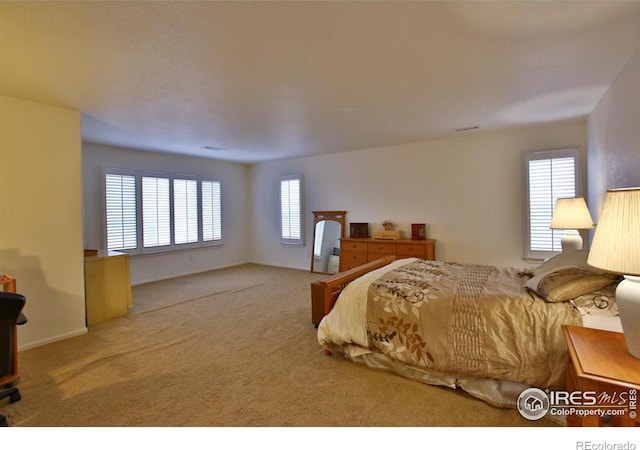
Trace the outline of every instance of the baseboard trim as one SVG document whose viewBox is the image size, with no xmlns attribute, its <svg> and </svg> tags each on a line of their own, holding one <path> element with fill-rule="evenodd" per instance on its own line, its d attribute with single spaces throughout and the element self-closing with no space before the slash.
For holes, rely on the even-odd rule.
<svg viewBox="0 0 640 450">
<path fill-rule="evenodd" d="M 271 262 L 261 261 L 252 261 L 248 263 L 251 264 L 261 265 L 265 266 L 282 268 L 299 270 L 308 271 L 310 272 L 310 268 L 290 265 L 280 264 Z"/>
<path fill-rule="evenodd" d="M 144 280 L 140 280 L 132 283 L 132 287 L 156 282 L 169 280 L 191 275 L 195 275 L 216 270 L 220 270 L 233 267 L 249 264 L 249 262 L 239 262 L 226 265 L 203 269 L 185 272 L 165 277 L 152 278 Z"/>
<path fill-rule="evenodd" d="M 22 351 L 60 341 L 88 333 L 88 328 L 84 326 L 83 328 L 63 334 L 50 337 L 38 341 L 32 342 L 22 345 L 18 345 L 18 351 Z"/>
</svg>

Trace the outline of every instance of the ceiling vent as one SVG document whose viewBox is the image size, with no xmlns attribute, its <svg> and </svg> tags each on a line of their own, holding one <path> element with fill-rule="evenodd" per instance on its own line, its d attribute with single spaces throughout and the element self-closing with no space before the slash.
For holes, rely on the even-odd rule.
<svg viewBox="0 0 640 450">
<path fill-rule="evenodd" d="M 469 126 L 471 127 L 467 127 L 459 128 L 455 129 L 456 132 L 468 131 L 475 130 L 479 129 L 479 126 Z"/>
</svg>

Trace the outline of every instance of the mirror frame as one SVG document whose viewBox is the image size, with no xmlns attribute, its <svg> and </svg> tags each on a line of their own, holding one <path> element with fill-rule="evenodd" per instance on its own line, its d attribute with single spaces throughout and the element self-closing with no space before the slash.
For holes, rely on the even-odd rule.
<svg viewBox="0 0 640 450">
<path fill-rule="evenodd" d="M 340 237 L 341 238 L 345 237 L 346 215 L 346 211 L 313 211 L 314 216 L 313 227 L 313 235 L 311 253 L 311 264 L 310 271 L 314 273 L 326 273 L 328 272 L 314 271 L 314 251 L 316 232 L 316 226 L 318 222 L 325 220 L 329 220 L 338 222 L 341 226 Z"/>
</svg>

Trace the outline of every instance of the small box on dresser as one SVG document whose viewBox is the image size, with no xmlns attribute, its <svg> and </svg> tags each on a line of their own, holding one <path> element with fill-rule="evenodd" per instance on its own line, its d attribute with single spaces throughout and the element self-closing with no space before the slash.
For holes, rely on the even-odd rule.
<svg viewBox="0 0 640 450">
<path fill-rule="evenodd" d="M 369 238 L 368 223 L 357 223 L 353 222 L 349 224 L 350 228 L 350 238 Z"/>
</svg>

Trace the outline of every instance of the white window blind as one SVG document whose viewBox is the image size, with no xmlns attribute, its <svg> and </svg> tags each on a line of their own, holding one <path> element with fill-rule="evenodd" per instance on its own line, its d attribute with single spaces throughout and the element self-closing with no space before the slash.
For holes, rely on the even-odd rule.
<svg viewBox="0 0 640 450">
<path fill-rule="evenodd" d="M 579 187 L 579 166 L 577 150 L 559 150 L 557 151 L 531 152 L 525 156 L 526 168 L 526 235 L 527 241 L 525 249 L 525 258 L 543 259 L 561 250 L 560 240 L 565 230 L 551 230 L 550 225 L 557 198 L 573 197 L 580 196 Z"/>
<path fill-rule="evenodd" d="M 136 177 L 133 175 L 126 175 L 109 173 L 105 175 L 105 204 L 107 249 L 112 250 L 136 249 L 137 245 L 137 221 L 136 198 Z"/>
<path fill-rule="evenodd" d="M 175 174 L 143 171 L 137 172 L 124 169 L 105 169 L 105 223 L 107 250 L 125 250 L 131 254 L 172 250 L 217 245 L 222 244 L 222 217 L 221 180 L 189 174 Z"/>
<path fill-rule="evenodd" d="M 198 242 L 199 237 L 198 222 L 198 185 L 197 180 L 193 179 L 173 179 L 174 237 L 174 244 L 181 244 Z"/>
<path fill-rule="evenodd" d="M 150 177 L 142 176 L 142 213 L 143 235 L 143 247 L 153 247 L 166 246 L 171 244 L 171 238 L 170 197 L 170 186 L 168 178 Z"/>
<path fill-rule="evenodd" d="M 280 190 L 281 222 L 281 239 L 284 244 L 302 244 L 302 210 L 301 175 L 293 175 L 281 177 Z"/>
<path fill-rule="evenodd" d="M 202 195 L 202 219 L 203 241 L 214 241 L 222 239 L 222 225 L 221 202 L 221 185 L 220 181 L 202 181 L 201 185 Z"/>
</svg>

